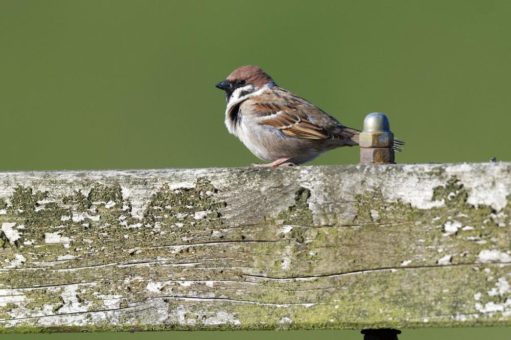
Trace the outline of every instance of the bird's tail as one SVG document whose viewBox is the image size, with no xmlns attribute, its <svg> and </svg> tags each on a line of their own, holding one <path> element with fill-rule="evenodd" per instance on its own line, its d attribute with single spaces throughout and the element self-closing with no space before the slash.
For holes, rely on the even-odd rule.
<svg viewBox="0 0 511 340">
<path fill-rule="evenodd" d="M 360 131 L 352 128 L 347 127 L 343 127 L 341 134 L 342 139 L 345 140 L 347 145 L 354 146 L 359 144 L 359 137 Z"/>
<path fill-rule="evenodd" d="M 345 144 L 354 146 L 355 145 L 359 145 L 359 136 L 361 131 L 352 128 L 346 127 L 345 126 L 342 130 L 341 134 L 344 139 L 349 141 Z M 405 144 L 405 142 L 401 140 L 397 139 L 394 139 L 393 147 L 394 151 L 401 152 Z"/>
<path fill-rule="evenodd" d="M 394 139 L 393 147 L 394 151 L 401 152 L 403 150 L 405 143 L 404 141 L 398 139 Z"/>
</svg>

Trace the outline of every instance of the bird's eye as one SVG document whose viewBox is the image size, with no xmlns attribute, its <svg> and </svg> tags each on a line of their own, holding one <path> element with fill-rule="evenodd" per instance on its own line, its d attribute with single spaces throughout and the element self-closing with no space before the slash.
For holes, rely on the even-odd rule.
<svg viewBox="0 0 511 340">
<path fill-rule="evenodd" d="M 245 80 L 237 80 L 236 83 L 236 87 L 240 87 L 245 85 L 246 81 L 245 83 Z"/>
</svg>

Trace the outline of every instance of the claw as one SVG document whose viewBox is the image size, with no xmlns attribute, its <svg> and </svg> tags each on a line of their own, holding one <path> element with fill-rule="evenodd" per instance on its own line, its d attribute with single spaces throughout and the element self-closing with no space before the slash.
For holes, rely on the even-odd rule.
<svg viewBox="0 0 511 340">
<path fill-rule="evenodd" d="M 270 168 L 274 169 L 278 167 L 286 167 L 293 166 L 297 165 L 292 162 L 288 162 L 290 158 L 280 158 L 270 163 L 262 164 L 252 164 L 252 166 L 257 167 L 266 168 Z"/>
</svg>

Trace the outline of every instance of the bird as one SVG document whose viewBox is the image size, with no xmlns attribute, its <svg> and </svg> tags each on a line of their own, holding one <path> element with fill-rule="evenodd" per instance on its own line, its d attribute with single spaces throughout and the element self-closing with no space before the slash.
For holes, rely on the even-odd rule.
<svg viewBox="0 0 511 340">
<path fill-rule="evenodd" d="M 234 135 L 258 158 L 269 163 L 257 164 L 255 166 L 275 168 L 279 167 L 299 165 L 312 160 L 324 152 L 338 147 L 358 145 L 360 131 L 356 129 L 345 126 L 333 117 L 310 102 L 277 85 L 270 75 L 258 66 L 248 65 L 237 68 L 228 75 L 226 79 L 217 83 L 216 87 L 224 91 L 227 104 L 225 112 L 225 124 L 229 132 Z"/>
</svg>

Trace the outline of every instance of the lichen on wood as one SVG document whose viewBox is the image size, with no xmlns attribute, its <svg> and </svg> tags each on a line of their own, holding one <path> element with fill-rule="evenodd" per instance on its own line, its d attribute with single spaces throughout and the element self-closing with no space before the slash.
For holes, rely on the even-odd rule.
<svg viewBox="0 0 511 340">
<path fill-rule="evenodd" d="M 511 163 L 483 164 L 301 167 L 274 170 L 249 168 L 239 169 L 0 173 L 0 332 L 70 330 L 346 328 L 493 325 L 511 325 Z"/>
</svg>

